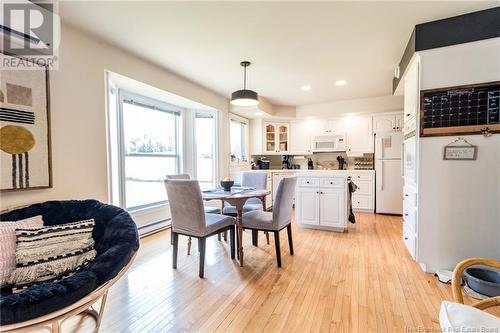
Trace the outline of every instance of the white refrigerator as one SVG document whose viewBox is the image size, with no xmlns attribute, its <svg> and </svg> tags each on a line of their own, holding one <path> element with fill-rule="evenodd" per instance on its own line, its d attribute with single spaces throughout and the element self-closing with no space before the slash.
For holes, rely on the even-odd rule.
<svg viewBox="0 0 500 333">
<path fill-rule="evenodd" d="M 402 175 L 401 164 L 402 144 L 403 136 L 402 132 L 377 132 L 375 136 L 375 159 L 376 181 L 376 213 L 395 214 L 402 214 L 403 206 L 403 189 L 404 181 Z"/>
</svg>

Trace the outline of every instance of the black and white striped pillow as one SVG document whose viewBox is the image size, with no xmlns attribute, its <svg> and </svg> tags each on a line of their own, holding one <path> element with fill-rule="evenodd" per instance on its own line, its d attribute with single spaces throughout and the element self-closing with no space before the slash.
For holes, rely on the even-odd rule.
<svg viewBox="0 0 500 333">
<path fill-rule="evenodd" d="M 12 273 L 9 281 L 15 291 L 37 283 L 53 281 L 71 275 L 81 267 L 94 259 L 96 255 L 92 233 L 95 223 L 93 219 L 81 221 L 59 225 L 49 226 L 37 229 L 16 229 L 16 268 Z"/>
</svg>

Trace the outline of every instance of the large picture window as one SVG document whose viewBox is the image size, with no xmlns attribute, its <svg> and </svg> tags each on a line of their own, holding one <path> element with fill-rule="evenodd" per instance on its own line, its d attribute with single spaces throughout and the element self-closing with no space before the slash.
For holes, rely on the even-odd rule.
<svg viewBox="0 0 500 333">
<path fill-rule="evenodd" d="M 167 198 L 163 181 L 166 174 L 175 174 L 179 172 L 180 163 L 179 148 L 179 126 L 180 110 L 173 106 L 152 99 L 121 91 L 120 96 L 121 143 L 122 147 L 120 205 L 128 209 L 136 209 L 165 203 Z"/>
</svg>

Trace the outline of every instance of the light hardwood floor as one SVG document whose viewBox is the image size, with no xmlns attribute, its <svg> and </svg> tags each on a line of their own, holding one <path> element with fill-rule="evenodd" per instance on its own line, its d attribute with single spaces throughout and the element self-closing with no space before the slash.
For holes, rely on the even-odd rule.
<svg viewBox="0 0 500 333">
<path fill-rule="evenodd" d="M 247 231 L 244 236 L 245 256 L 245 267 L 239 268 L 237 261 L 231 261 L 227 245 L 213 237 L 207 242 L 205 279 L 198 279 L 198 261 L 197 242 L 193 241 L 193 250 L 190 256 L 186 255 L 187 239 L 181 236 L 177 271 L 171 268 L 172 250 L 169 230 L 143 238 L 137 259 L 126 276 L 110 290 L 101 332 L 225 331 L 230 332 L 397 332 L 419 328 L 438 328 L 438 314 L 441 301 L 452 299 L 450 286 L 438 282 L 432 275 L 423 273 L 407 252 L 401 239 L 402 222 L 400 217 L 370 214 L 357 214 L 357 223 L 349 226 L 349 233 L 340 233 L 301 229 L 294 224 L 293 232 L 295 256 L 289 255 L 285 232 L 281 233 L 283 268 L 276 268 L 274 244 L 271 234 L 271 245 L 266 245 L 264 235 L 259 233 L 259 248 L 251 246 L 251 234 Z M 87 332 L 93 328 L 91 319 L 69 320 L 65 325 L 65 331 Z"/>
</svg>

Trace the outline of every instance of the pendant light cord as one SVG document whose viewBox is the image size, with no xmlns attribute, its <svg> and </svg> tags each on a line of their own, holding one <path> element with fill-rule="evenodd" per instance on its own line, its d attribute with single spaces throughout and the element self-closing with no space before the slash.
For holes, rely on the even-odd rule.
<svg viewBox="0 0 500 333">
<path fill-rule="evenodd" d="M 245 64 L 244 69 L 244 90 L 246 90 L 246 73 L 247 67 Z"/>
</svg>

